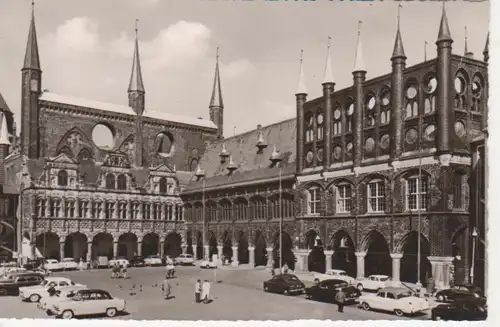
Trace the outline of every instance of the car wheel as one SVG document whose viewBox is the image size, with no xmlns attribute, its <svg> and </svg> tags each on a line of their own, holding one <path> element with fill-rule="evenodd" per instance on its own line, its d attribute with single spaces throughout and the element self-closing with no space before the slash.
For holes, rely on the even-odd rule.
<svg viewBox="0 0 500 327">
<path fill-rule="evenodd" d="M 108 317 L 112 317 L 116 316 L 117 312 L 116 308 L 108 308 L 106 311 L 106 316 Z"/>
<path fill-rule="evenodd" d="M 439 316 L 432 316 L 432 320 L 435 321 L 440 321 L 441 319 L 441 317 Z"/>
<path fill-rule="evenodd" d="M 264 286 L 264 292 L 269 292 L 269 290 L 268 286 Z"/>
<path fill-rule="evenodd" d="M 362 307 L 365 311 L 369 311 L 370 309 L 370 307 L 368 303 L 364 302 L 363 302 L 361 306 L 362 306 Z"/>
<path fill-rule="evenodd" d="M 4 289 L 0 289 L 0 296 L 6 296 L 7 295 L 7 291 Z"/>
<path fill-rule="evenodd" d="M 358 284 L 357 287 L 357 288 L 360 292 L 364 290 L 362 289 L 364 289 L 362 284 Z"/>
<path fill-rule="evenodd" d="M 289 295 L 289 291 L 290 290 L 286 289 L 283 291 L 283 295 Z"/>
<path fill-rule="evenodd" d="M 404 315 L 403 311 L 399 309 L 395 309 L 394 314 L 395 312 L 396 316 L 400 317 Z"/>
<path fill-rule="evenodd" d="M 211 267 L 208 265 L 206 265 L 205 268 L 208 269 Z"/>
<path fill-rule="evenodd" d="M 437 296 L 437 300 L 440 302 L 444 302 L 445 300 L 444 296 L 441 294 Z"/>
<path fill-rule="evenodd" d="M 67 310 L 63 312 L 61 316 L 62 316 L 63 319 L 72 319 L 74 317 L 74 313 L 70 310 Z"/>
<path fill-rule="evenodd" d="M 30 302 L 36 303 L 39 302 L 40 299 L 40 295 L 36 294 L 32 294 L 29 298 Z"/>
</svg>

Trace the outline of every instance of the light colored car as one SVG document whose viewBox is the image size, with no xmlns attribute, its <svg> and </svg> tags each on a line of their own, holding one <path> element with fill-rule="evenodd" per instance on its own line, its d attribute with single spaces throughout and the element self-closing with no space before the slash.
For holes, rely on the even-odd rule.
<svg viewBox="0 0 500 327">
<path fill-rule="evenodd" d="M 62 301 L 68 301 L 80 290 L 87 289 L 87 287 L 83 285 L 75 285 L 71 286 L 66 286 L 62 287 L 56 292 L 54 296 L 50 296 L 42 298 L 38 303 L 37 306 L 40 310 L 45 311 L 49 315 L 53 315 L 53 307 Z"/>
<path fill-rule="evenodd" d="M 109 260 L 109 267 L 113 267 L 116 263 L 117 264 L 120 266 L 124 266 L 129 267 L 130 265 L 129 261 L 127 259 L 123 258 L 119 258 L 115 259 Z"/>
<path fill-rule="evenodd" d="M 2 275 L 5 276 L 7 276 L 16 273 L 26 272 L 28 271 L 24 268 L 16 267 L 5 267 L 4 269 L 3 267 L 3 271 Z"/>
<path fill-rule="evenodd" d="M 44 263 L 45 270 L 46 269 L 50 271 L 54 271 L 63 270 L 63 266 L 57 260 L 53 259 L 46 259 Z"/>
<path fill-rule="evenodd" d="M 73 258 L 66 258 L 62 259 L 61 263 L 60 263 L 63 269 L 66 270 L 78 270 L 79 266 L 78 265 Z"/>
<path fill-rule="evenodd" d="M 86 287 L 83 285 L 74 283 L 74 282 L 67 278 L 61 277 L 47 277 L 40 285 L 25 287 L 19 287 L 19 295 L 20 299 L 24 301 L 37 302 L 42 298 L 49 296 L 48 289 L 51 287 L 53 287 L 57 290 L 62 287 L 71 286 L 79 286 Z"/>
<path fill-rule="evenodd" d="M 54 305 L 53 308 L 54 314 L 65 319 L 70 319 L 77 316 L 85 316 L 105 314 L 109 317 L 114 317 L 117 313 L 125 311 L 126 307 L 126 303 L 125 300 L 117 298 L 113 298 L 107 291 L 95 289 L 88 289 L 86 290 L 79 290 L 69 301 L 61 301 Z"/>
<path fill-rule="evenodd" d="M 180 257 L 175 258 L 175 264 L 182 265 L 194 265 L 194 259 L 192 255 L 190 254 L 182 254 L 178 256 Z"/>
<path fill-rule="evenodd" d="M 375 309 L 384 311 L 393 312 L 398 316 L 402 316 L 405 314 L 411 315 L 420 312 L 425 311 L 430 309 L 429 301 L 425 298 L 416 297 L 413 292 L 408 289 L 404 288 L 386 287 L 388 288 L 383 288 L 375 295 L 363 295 L 359 297 L 359 302 L 362 308 L 365 310 Z"/>
<path fill-rule="evenodd" d="M 327 270 L 324 274 L 319 273 L 315 273 L 313 278 L 318 279 L 321 281 L 331 279 L 335 279 L 342 280 L 346 282 L 351 285 L 355 285 L 355 279 L 347 274 L 344 270 L 330 269 L 331 270 Z"/>
<path fill-rule="evenodd" d="M 157 255 L 148 255 L 144 260 L 145 265 L 148 266 L 159 266 L 163 264 L 162 259 Z"/>
<path fill-rule="evenodd" d="M 369 290 L 378 290 L 387 287 L 391 283 L 391 279 L 389 276 L 385 275 L 370 275 L 369 277 L 356 280 L 355 284 L 359 291 L 363 291 L 364 289 Z"/>
<path fill-rule="evenodd" d="M 200 262 L 200 267 L 204 269 L 218 268 L 217 267 L 217 263 L 213 261 L 205 260 L 204 260 Z"/>
</svg>

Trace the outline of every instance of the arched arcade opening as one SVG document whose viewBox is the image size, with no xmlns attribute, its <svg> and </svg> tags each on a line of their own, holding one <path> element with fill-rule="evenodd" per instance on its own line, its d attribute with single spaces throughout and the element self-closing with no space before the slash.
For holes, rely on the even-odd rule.
<svg viewBox="0 0 500 327">
<path fill-rule="evenodd" d="M 380 232 L 372 230 L 367 236 L 364 243 L 364 247 L 367 253 L 365 259 L 365 276 L 373 275 L 377 274 L 391 276 L 392 278 L 392 260 L 390 256 L 390 252 L 388 244 L 383 235 Z"/>
<path fill-rule="evenodd" d="M 92 258 L 94 261 L 97 257 L 104 256 L 109 259 L 113 259 L 113 238 L 111 234 L 106 233 L 102 232 L 94 236 L 92 243 Z"/>
<path fill-rule="evenodd" d="M 333 236 L 333 245 L 332 247 L 334 252 L 332 256 L 332 269 L 336 269 L 345 271 L 347 275 L 352 277 L 356 277 L 357 271 L 354 242 L 348 233 L 344 229 L 336 232 Z"/>
<path fill-rule="evenodd" d="M 160 254 L 159 243 L 159 235 L 155 233 L 148 233 L 143 237 L 142 244 L 142 256 L 158 255 Z"/>
<path fill-rule="evenodd" d="M 452 255 L 454 258 L 452 264 L 452 284 L 465 284 L 468 282 L 469 268 L 469 240 L 468 236 L 469 230 L 466 226 L 456 232 L 452 237 Z"/>
<path fill-rule="evenodd" d="M 400 276 L 400 281 L 415 283 L 418 281 L 418 273 L 419 259 L 420 261 L 420 281 L 424 287 L 427 283 L 427 281 L 432 275 L 432 271 L 430 262 L 427 257 L 430 255 L 430 242 L 422 235 L 420 235 L 420 259 L 418 255 L 418 232 L 411 231 L 405 238 L 402 249 L 403 255 L 401 259 Z"/>
<path fill-rule="evenodd" d="M 324 248 L 323 243 L 319 236 L 317 232 L 313 230 L 309 230 L 305 235 L 306 239 L 306 248 L 310 251 L 308 255 L 308 271 L 318 272 L 321 273 L 325 273 L 326 267 L 326 257 L 324 253 Z"/>
<path fill-rule="evenodd" d="M 129 232 L 119 236 L 118 243 L 118 257 L 122 257 L 127 259 L 129 260 L 133 259 L 134 256 L 138 255 L 137 250 L 137 236 L 134 234 Z"/>
<path fill-rule="evenodd" d="M 213 232 L 209 232 L 208 247 L 209 245 L 209 260 L 212 260 L 213 256 L 219 254 L 218 252 L 217 243 L 217 239 L 214 233 Z"/>
<path fill-rule="evenodd" d="M 44 232 L 36 237 L 35 243 L 38 251 L 43 257 L 47 259 L 49 258 L 59 260 L 61 260 L 60 245 L 60 240 L 58 235 L 52 232 Z"/>
<path fill-rule="evenodd" d="M 170 257 L 171 258 L 175 258 L 179 256 L 182 252 L 182 236 L 175 232 L 170 232 L 166 237 L 164 244 L 164 253 L 165 255 Z"/>
<path fill-rule="evenodd" d="M 248 240 L 246 234 L 242 231 L 240 231 L 238 237 L 238 258 L 239 264 L 248 264 L 249 262 L 249 254 L 248 245 L 249 247 Z"/>
<path fill-rule="evenodd" d="M 77 262 L 81 260 L 86 261 L 87 253 L 87 236 L 79 232 L 68 235 L 65 239 L 64 250 L 64 258 L 72 258 Z"/>
<path fill-rule="evenodd" d="M 228 231 L 224 231 L 222 240 L 223 242 L 222 253 L 222 257 L 223 261 L 229 260 L 227 261 L 232 262 L 232 254 L 233 256 L 232 249 L 232 237 L 231 235 Z"/>
<path fill-rule="evenodd" d="M 295 256 L 293 252 L 293 244 L 291 238 L 288 233 L 282 231 L 281 236 L 281 244 L 282 250 L 280 254 L 280 236 L 279 232 L 275 234 L 273 248 L 274 268 L 278 268 L 281 266 L 287 265 L 290 270 L 295 270 L 295 266 L 296 260 Z"/>
<path fill-rule="evenodd" d="M 262 232 L 261 231 L 257 231 L 255 235 L 255 239 L 254 242 L 255 246 L 254 253 L 254 261 L 255 267 L 262 266 L 266 266 L 268 258 L 266 246 L 266 241 L 264 236 Z"/>
<path fill-rule="evenodd" d="M 196 243 L 196 259 L 198 260 L 202 260 L 204 257 L 203 238 L 202 234 L 201 232 L 197 232 Z"/>
</svg>

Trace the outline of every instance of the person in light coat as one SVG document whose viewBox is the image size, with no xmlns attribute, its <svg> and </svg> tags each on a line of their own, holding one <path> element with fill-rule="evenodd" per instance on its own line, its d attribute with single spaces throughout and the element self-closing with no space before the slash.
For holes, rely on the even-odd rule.
<svg viewBox="0 0 500 327">
<path fill-rule="evenodd" d="M 202 286 L 202 292 L 201 297 L 203 301 L 205 304 L 209 302 L 210 290 L 210 283 L 207 281 L 209 280 L 205 280 Z"/>
</svg>

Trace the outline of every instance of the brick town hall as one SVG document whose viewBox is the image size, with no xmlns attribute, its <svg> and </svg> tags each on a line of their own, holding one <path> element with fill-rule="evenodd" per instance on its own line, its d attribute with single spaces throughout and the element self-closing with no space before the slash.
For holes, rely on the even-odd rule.
<svg viewBox="0 0 500 327">
<path fill-rule="evenodd" d="M 437 57 L 407 68 L 402 36 L 398 25 L 389 74 L 366 80 L 367 68 L 363 62 L 362 35 L 358 35 L 352 86 L 336 91 L 329 46 L 321 97 L 308 100 L 301 60 L 298 88 L 295 95 L 297 117 L 227 138 L 222 136 L 224 107 L 217 59 L 212 95 L 209 107 L 210 121 L 147 110 L 137 35 L 128 92 L 128 106 L 74 98 L 42 90 L 42 62 L 39 58 L 34 13 L 30 24 L 24 64 L 21 71 L 21 129 L 19 137 L 12 113 L 0 94 L 1 123 L 0 128 L 0 255 L 12 256 L 15 252 L 26 258 L 45 257 L 93 260 L 98 256 L 112 257 L 155 254 L 176 256 L 184 250 L 199 259 L 216 254 L 229 259 L 233 265 L 260 266 L 285 263 L 293 270 L 325 271 L 332 268 L 345 270 L 349 275 L 361 277 L 373 274 L 386 274 L 397 280 L 425 283 L 432 275 L 438 288 L 472 279 L 471 267 L 475 267 L 476 282 L 484 287 L 484 247 L 475 247 L 476 255 L 472 263 L 471 250 L 474 236 L 484 244 L 484 213 L 478 216 L 479 198 L 473 185 L 484 185 L 484 174 L 476 173 L 478 144 L 486 131 L 488 42 L 484 51 L 484 60 L 477 60 L 466 48 L 463 55 L 452 54 L 452 39 L 444 8 L 436 41 Z M 109 131 L 114 142 L 107 146 L 100 145 L 92 138 L 98 130 Z"/>
</svg>

